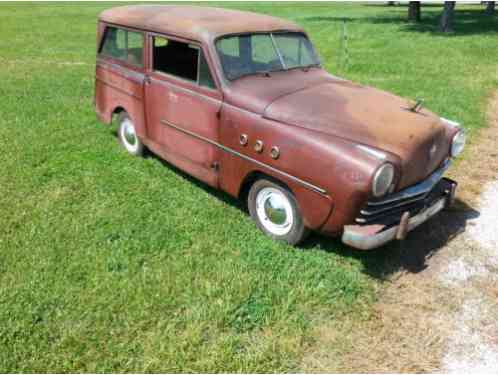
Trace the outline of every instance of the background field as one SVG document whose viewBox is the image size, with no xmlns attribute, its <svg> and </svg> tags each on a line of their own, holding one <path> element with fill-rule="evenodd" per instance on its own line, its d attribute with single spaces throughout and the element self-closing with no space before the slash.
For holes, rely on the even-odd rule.
<svg viewBox="0 0 498 375">
<path fill-rule="evenodd" d="M 313 236 L 298 250 L 272 241 L 260 234 L 237 202 L 208 188 L 154 158 L 132 159 L 120 148 L 113 129 L 98 124 L 92 106 L 94 75 L 96 14 L 117 4 L 57 4 L 0 4 L 0 372 L 161 371 L 239 371 L 254 372 L 299 371 L 303 356 L 315 349 L 314 327 L 368 319 L 376 293 L 386 276 L 404 266 L 398 245 L 368 254 L 349 250 L 336 240 Z M 424 97 L 426 106 L 446 117 L 461 120 L 471 132 L 484 125 L 485 101 L 492 88 L 496 86 L 497 24 L 480 17 L 481 7 L 457 7 L 456 34 L 442 37 L 434 29 L 440 7 L 423 7 L 424 22 L 416 27 L 404 22 L 406 8 L 351 4 L 223 4 L 227 7 L 251 10 L 291 19 L 306 27 L 330 72 L 410 98 Z M 354 348 L 345 335 L 330 350 L 340 363 L 341 354 Z M 347 53 L 342 40 L 346 18 Z"/>
</svg>

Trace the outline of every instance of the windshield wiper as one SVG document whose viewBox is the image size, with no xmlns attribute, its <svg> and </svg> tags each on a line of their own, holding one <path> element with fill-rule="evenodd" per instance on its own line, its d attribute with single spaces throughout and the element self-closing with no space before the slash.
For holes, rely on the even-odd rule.
<svg viewBox="0 0 498 375">
<path fill-rule="evenodd" d="M 319 63 L 315 63 L 307 65 L 299 67 L 305 72 L 309 71 L 310 68 L 317 67 L 321 67 L 321 64 Z"/>
<path fill-rule="evenodd" d="M 263 70 L 261 71 L 257 71 L 245 73 L 241 75 L 235 77 L 230 80 L 236 80 L 247 76 L 254 75 L 263 75 L 266 77 L 271 77 L 270 72 L 274 72 L 272 71 L 267 70 Z"/>
</svg>

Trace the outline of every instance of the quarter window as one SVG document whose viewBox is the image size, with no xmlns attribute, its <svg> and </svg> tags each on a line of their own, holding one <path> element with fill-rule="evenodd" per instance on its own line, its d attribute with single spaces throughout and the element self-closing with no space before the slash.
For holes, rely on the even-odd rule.
<svg viewBox="0 0 498 375">
<path fill-rule="evenodd" d="M 104 36 L 104 40 L 101 47 L 100 54 L 123 61 L 135 66 L 143 67 L 143 49 L 144 39 L 142 33 L 130 31 L 124 29 L 113 27 L 107 27 Z"/>
<path fill-rule="evenodd" d="M 215 85 L 210 72 L 208 64 L 206 60 L 202 51 L 200 49 L 199 64 L 198 77 L 198 81 L 199 85 L 211 88 L 215 88 Z"/>
<path fill-rule="evenodd" d="M 159 37 L 153 37 L 153 70 L 165 73 L 184 79 L 195 82 L 201 86 L 212 88 L 216 88 L 210 72 L 209 67 L 201 49 L 198 46 L 170 39 Z"/>
</svg>

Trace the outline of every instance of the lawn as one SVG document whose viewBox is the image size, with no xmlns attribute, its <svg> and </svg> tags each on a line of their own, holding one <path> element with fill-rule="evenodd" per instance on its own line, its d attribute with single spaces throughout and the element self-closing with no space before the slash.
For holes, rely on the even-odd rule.
<svg viewBox="0 0 498 375">
<path fill-rule="evenodd" d="M 152 157 L 141 159 L 129 157 L 118 144 L 114 129 L 98 124 L 93 108 L 96 14 L 117 4 L 4 4 L 0 8 L 0 372 L 180 372 L 241 372 L 299 371 L 303 357 L 315 346 L 314 327 L 325 324 L 340 327 L 343 320 L 367 320 L 384 278 L 401 267 L 399 248 L 393 246 L 367 254 L 347 249 L 336 240 L 313 236 L 298 249 L 268 240 L 257 229 L 239 203 L 207 187 Z M 225 4 L 221 6 L 251 10 L 291 19 L 306 27 L 330 72 L 410 98 L 424 97 L 426 106 L 444 116 L 462 121 L 471 133 L 484 125 L 486 97 L 497 84 L 497 24 L 479 17 L 480 7 L 457 7 L 456 35 L 442 36 L 433 27 L 441 8 L 423 7 L 424 23 L 416 26 L 403 22 L 407 8 L 353 4 Z M 330 353 L 352 350 L 345 337 Z M 347 33 L 347 46 L 340 36 Z"/>
</svg>

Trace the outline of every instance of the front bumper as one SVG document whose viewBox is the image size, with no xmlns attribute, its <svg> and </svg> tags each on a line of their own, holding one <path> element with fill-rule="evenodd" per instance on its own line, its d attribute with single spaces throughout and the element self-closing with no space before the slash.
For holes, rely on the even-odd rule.
<svg viewBox="0 0 498 375">
<path fill-rule="evenodd" d="M 457 183 L 447 178 L 443 178 L 435 182 L 430 190 L 425 191 L 417 196 L 412 196 L 403 200 L 391 201 L 387 203 L 371 203 L 378 206 L 374 209 L 368 208 L 362 211 L 362 215 L 357 220 L 360 224 L 350 225 L 345 225 L 342 237 L 342 241 L 346 244 L 359 249 L 368 250 L 381 246 L 394 239 L 404 239 L 407 233 L 426 221 L 446 207 L 450 206 L 453 202 Z M 361 224 L 363 222 L 367 222 L 367 224 Z"/>
</svg>

